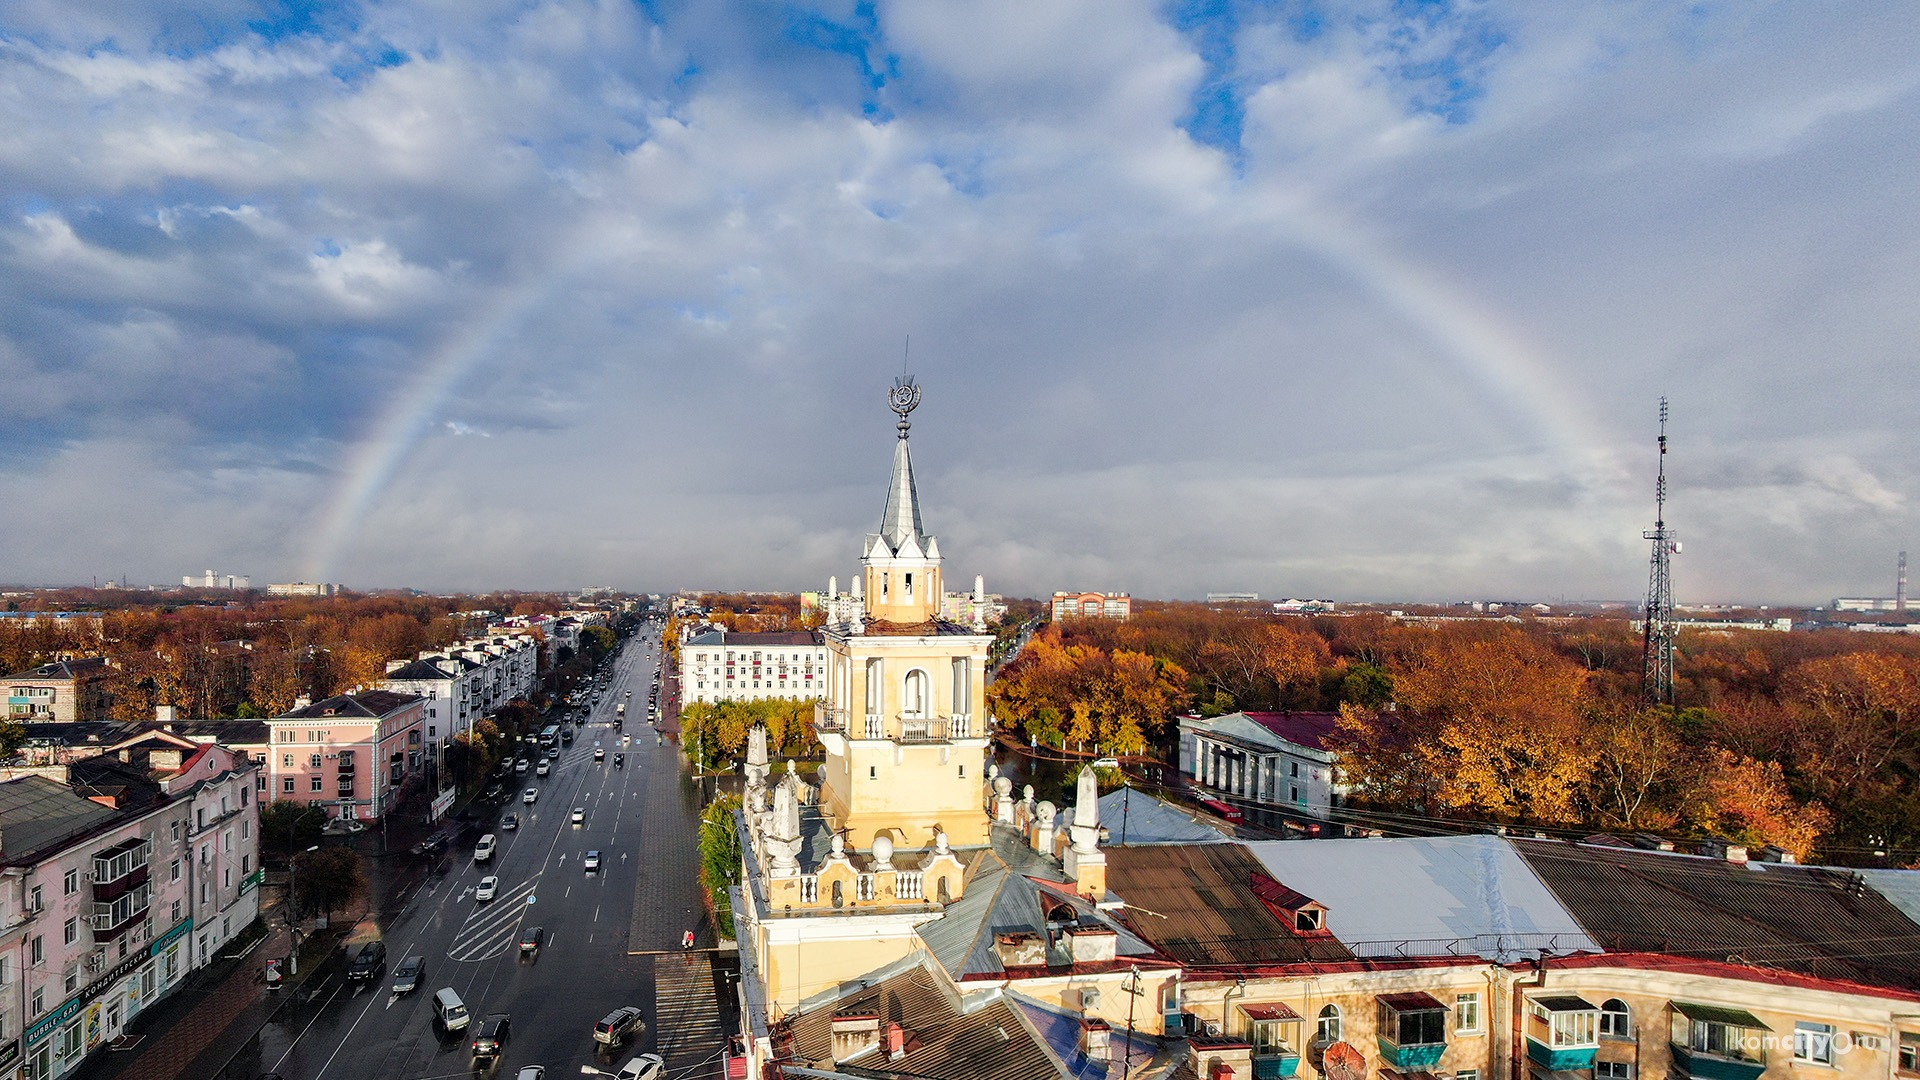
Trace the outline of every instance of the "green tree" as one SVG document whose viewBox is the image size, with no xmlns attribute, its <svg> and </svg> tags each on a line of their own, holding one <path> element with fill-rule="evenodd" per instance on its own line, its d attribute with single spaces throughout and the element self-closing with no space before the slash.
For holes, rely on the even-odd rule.
<svg viewBox="0 0 1920 1080">
<path fill-rule="evenodd" d="M 312 851 L 303 851 L 295 856 L 298 892 L 295 903 L 303 910 L 330 913 L 353 900 L 365 884 L 361 856 L 350 848 L 331 846 Z"/>
<path fill-rule="evenodd" d="M 735 822 L 735 813 L 743 804 L 739 795 L 726 795 L 715 801 L 703 814 L 699 837 L 699 850 L 701 862 L 700 878 L 712 901 L 716 916 L 716 923 L 723 935 L 730 936 L 733 923 L 728 888 L 739 883 L 742 864 L 742 854 Z"/>
<path fill-rule="evenodd" d="M 27 731 L 23 724 L 10 718 L 0 718 L 0 759 L 10 759 L 27 740 Z"/>
<path fill-rule="evenodd" d="M 283 800 L 278 800 L 262 806 L 260 813 L 261 846 L 264 852 L 284 860 L 291 852 L 301 851 L 320 843 L 328 816 L 320 807 Z"/>
</svg>

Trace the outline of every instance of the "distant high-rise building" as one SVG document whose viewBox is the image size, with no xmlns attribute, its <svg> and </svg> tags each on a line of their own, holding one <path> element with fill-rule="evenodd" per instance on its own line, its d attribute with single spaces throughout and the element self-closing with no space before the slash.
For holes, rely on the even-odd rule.
<svg viewBox="0 0 1920 1080">
<path fill-rule="evenodd" d="M 182 587 L 197 588 L 218 588 L 243 590 L 251 588 L 250 576 L 242 575 L 224 574 L 212 569 L 207 569 L 202 574 L 182 576 Z"/>
</svg>

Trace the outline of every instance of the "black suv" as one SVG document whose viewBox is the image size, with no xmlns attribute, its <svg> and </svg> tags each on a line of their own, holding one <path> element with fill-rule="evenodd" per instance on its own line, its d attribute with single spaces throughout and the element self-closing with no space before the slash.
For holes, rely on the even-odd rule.
<svg viewBox="0 0 1920 1080">
<path fill-rule="evenodd" d="M 373 941 L 365 944 L 351 962 L 346 974 L 346 980 L 351 984 L 372 981 L 384 972 L 386 961 L 386 947 L 383 941 Z"/>
<path fill-rule="evenodd" d="M 510 1016 L 506 1014 L 490 1014 L 483 1021 L 472 1043 L 472 1052 L 475 1057 L 499 1057 L 510 1039 Z"/>
</svg>

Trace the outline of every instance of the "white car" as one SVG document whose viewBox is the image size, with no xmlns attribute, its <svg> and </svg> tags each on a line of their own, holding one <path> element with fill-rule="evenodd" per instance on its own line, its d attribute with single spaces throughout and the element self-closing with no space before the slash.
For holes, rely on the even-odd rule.
<svg viewBox="0 0 1920 1080">
<path fill-rule="evenodd" d="M 489 875 L 482 878 L 475 889 L 475 900 L 480 901 L 490 901 L 496 898 L 498 886 L 498 880 L 496 876 Z"/>
<path fill-rule="evenodd" d="M 625 1063 L 617 1073 L 617 1080 L 660 1080 L 664 1075 L 664 1061 L 660 1055 L 649 1053 L 638 1055 Z"/>
<path fill-rule="evenodd" d="M 547 1071 L 541 1065 L 528 1065 L 521 1068 L 517 1075 L 516 1080 L 544 1080 Z"/>
<path fill-rule="evenodd" d="M 494 834 L 489 833 L 482 836 L 476 845 L 473 855 L 474 862 L 485 862 L 490 861 L 496 850 L 496 839 Z"/>
<path fill-rule="evenodd" d="M 586 853 L 583 862 L 584 872 L 593 873 L 599 871 L 601 866 L 601 853 L 597 850 L 591 850 Z"/>
<path fill-rule="evenodd" d="M 528 804 L 532 804 L 536 802 L 538 795 L 538 789 L 533 788 L 529 788 L 524 791 L 523 798 L 523 803 Z"/>
<path fill-rule="evenodd" d="M 551 770 L 551 764 L 550 759 L 543 759 L 535 767 L 536 776 L 547 776 Z"/>
<path fill-rule="evenodd" d="M 585 811 L 584 807 L 576 807 L 572 809 L 570 822 L 577 825 L 584 823 L 585 815 Z"/>
</svg>

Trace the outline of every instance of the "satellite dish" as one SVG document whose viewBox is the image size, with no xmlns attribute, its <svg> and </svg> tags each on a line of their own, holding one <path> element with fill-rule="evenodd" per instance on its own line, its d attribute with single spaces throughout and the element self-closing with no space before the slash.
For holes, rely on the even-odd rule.
<svg viewBox="0 0 1920 1080">
<path fill-rule="evenodd" d="M 1367 1068 L 1364 1056 L 1350 1044 L 1340 1041 L 1328 1046 L 1323 1056 L 1321 1067 L 1327 1080 L 1366 1080 Z"/>
</svg>

